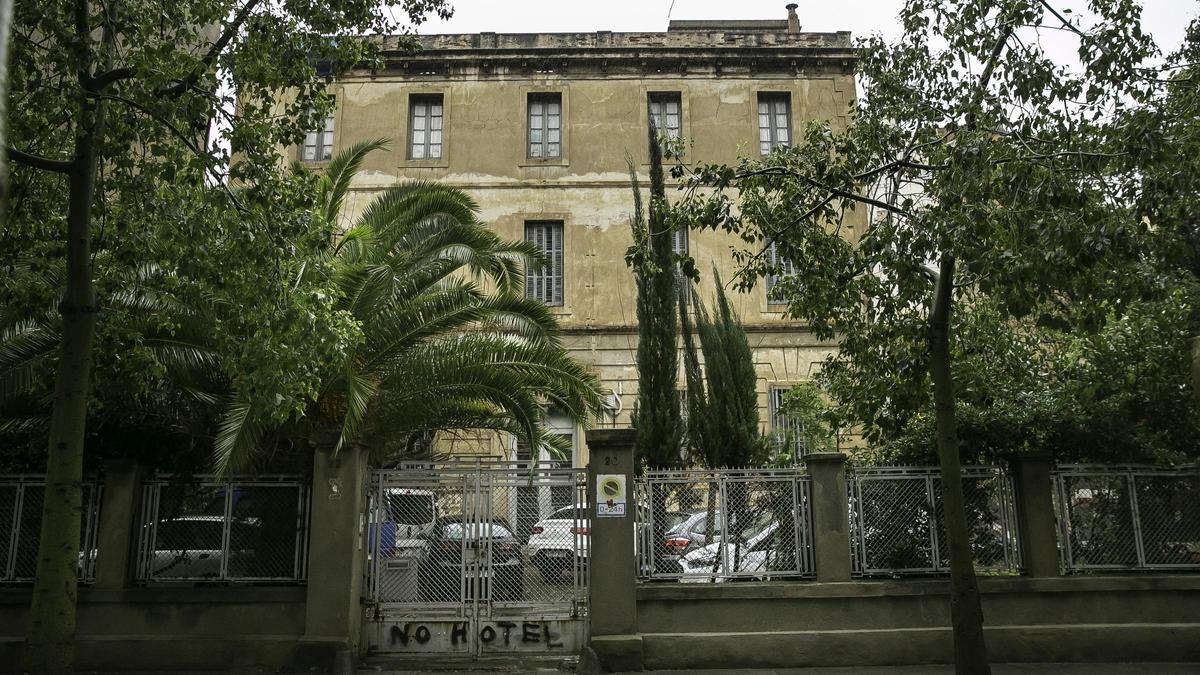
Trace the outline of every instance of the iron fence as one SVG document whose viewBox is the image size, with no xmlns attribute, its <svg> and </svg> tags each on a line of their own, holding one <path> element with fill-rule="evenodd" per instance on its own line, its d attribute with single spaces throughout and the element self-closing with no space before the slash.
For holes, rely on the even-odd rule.
<svg viewBox="0 0 1200 675">
<path fill-rule="evenodd" d="M 5 475 L 0 477 L 0 582 L 30 582 L 35 577 L 40 539 L 45 486 L 44 475 Z M 88 480 L 82 486 L 82 513 L 78 571 L 80 580 L 86 582 L 94 581 L 96 552 L 96 538 L 102 487 L 94 480 Z"/>
<path fill-rule="evenodd" d="M 735 578 L 760 578 L 811 577 L 814 573 L 810 501 L 811 489 L 810 478 L 798 469 L 723 469 L 706 471 L 650 471 L 635 481 L 638 506 L 637 544 L 641 578 L 720 581 Z"/>
<path fill-rule="evenodd" d="M 1060 465 L 1053 476 L 1062 566 L 1069 572 L 1112 569 L 1200 569 L 1200 466 L 1175 471 L 1143 466 L 1114 467 L 1110 466 Z"/>
<path fill-rule="evenodd" d="M 858 575 L 940 574 L 949 572 L 949 556 L 945 531 L 940 474 L 936 469 L 917 467 L 861 468 L 848 474 L 853 570 Z M 1020 563 L 1012 480 L 996 466 L 963 467 L 963 488 L 969 534 L 976 569 L 1000 573 L 1017 571 Z"/>
<path fill-rule="evenodd" d="M 367 593 L 381 615 L 416 613 L 422 616 L 472 617 L 551 616 L 561 619 L 586 615 L 590 527 L 586 497 L 586 470 L 562 466 L 555 462 L 516 462 L 462 462 L 415 465 L 400 471 L 377 471 L 372 474 L 368 521 Z"/>
<path fill-rule="evenodd" d="M 309 490 L 306 483 L 294 476 L 268 476 L 222 480 L 203 476 L 174 479 L 168 476 L 159 476 L 143 484 L 142 516 L 138 539 L 138 579 L 148 582 L 171 581 L 300 581 L 306 578 L 309 501 Z"/>
</svg>

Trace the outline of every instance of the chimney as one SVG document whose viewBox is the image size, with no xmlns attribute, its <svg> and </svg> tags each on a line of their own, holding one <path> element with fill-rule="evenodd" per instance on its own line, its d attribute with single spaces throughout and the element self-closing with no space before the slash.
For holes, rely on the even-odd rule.
<svg viewBox="0 0 1200 675">
<path fill-rule="evenodd" d="M 787 23 L 788 21 L 788 33 L 800 33 L 800 26 L 798 16 L 796 11 L 798 6 L 796 3 L 791 3 L 785 6 L 788 12 Z"/>
</svg>

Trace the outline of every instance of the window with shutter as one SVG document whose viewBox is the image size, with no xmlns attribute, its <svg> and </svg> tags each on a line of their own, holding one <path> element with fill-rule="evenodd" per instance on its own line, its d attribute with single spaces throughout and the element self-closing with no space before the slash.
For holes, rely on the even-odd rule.
<svg viewBox="0 0 1200 675">
<path fill-rule="evenodd" d="M 768 155 L 773 149 L 790 145 L 791 141 L 790 131 L 791 129 L 790 94 L 783 92 L 764 92 L 758 94 L 758 118 L 760 151 L 760 155 Z"/>
<path fill-rule="evenodd" d="M 564 305 L 563 290 L 563 223 L 559 221 L 532 221 L 525 224 L 525 239 L 535 245 L 546 257 L 546 263 L 536 268 L 532 266 L 526 270 L 526 296 L 541 299 L 546 304 L 552 306 L 560 306 Z"/>
<path fill-rule="evenodd" d="M 562 126 L 561 113 L 561 93 L 540 93 L 528 95 L 528 156 L 535 159 L 556 158 L 561 157 L 561 130 Z"/>
<path fill-rule="evenodd" d="M 409 159 L 438 159 L 442 158 L 443 132 L 443 96 L 439 94 L 423 94 L 410 96 Z"/>
<path fill-rule="evenodd" d="M 795 460 L 805 455 L 803 424 L 791 418 L 782 412 L 785 396 L 790 387 L 780 385 L 769 388 L 769 418 L 771 422 L 771 430 L 781 451 L 790 452 Z"/>
<path fill-rule="evenodd" d="M 300 153 L 300 161 L 323 161 L 331 159 L 332 154 L 333 136 L 335 120 L 334 114 L 330 113 L 325 119 L 320 129 L 307 132 Z"/>
<path fill-rule="evenodd" d="M 657 92 L 648 94 L 649 114 L 659 137 L 675 141 L 681 137 L 682 130 L 681 113 L 682 115 L 681 96 L 679 92 Z M 669 157 L 676 156 L 668 150 L 664 154 Z"/>
<path fill-rule="evenodd" d="M 779 255 L 777 243 L 773 241 L 766 251 L 766 257 L 767 265 L 770 270 L 766 276 L 767 304 L 787 304 L 787 300 L 776 289 L 781 279 L 796 275 L 795 265 L 791 261 Z"/>
</svg>

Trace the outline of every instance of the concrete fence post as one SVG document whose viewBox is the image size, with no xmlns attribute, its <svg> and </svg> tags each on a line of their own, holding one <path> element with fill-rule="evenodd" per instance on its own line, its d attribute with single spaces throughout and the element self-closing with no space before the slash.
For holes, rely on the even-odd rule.
<svg viewBox="0 0 1200 675">
<path fill-rule="evenodd" d="M 355 447 L 343 448 L 335 457 L 324 451 L 315 452 L 311 496 L 305 630 L 287 665 L 287 669 L 296 672 L 312 672 L 354 673 L 354 657 L 359 650 L 362 621 L 362 588 L 365 559 L 364 531 L 367 493 L 367 452 Z"/>
<path fill-rule="evenodd" d="M 1057 536 L 1057 525 L 1053 502 L 1051 472 L 1054 464 L 1052 454 L 1044 453 L 1014 455 L 1009 460 L 1015 487 L 1015 502 L 1021 546 L 1022 567 L 1027 575 L 1034 577 L 1054 577 L 1059 575 L 1060 566 Z"/>
<path fill-rule="evenodd" d="M 840 453 L 811 453 L 803 457 L 811 477 L 812 499 L 813 541 L 817 581 L 822 582 L 850 581 L 852 569 L 850 550 L 848 495 L 845 468 L 846 456 Z"/>
<path fill-rule="evenodd" d="M 608 671 L 639 671 L 643 669 L 642 641 L 637 626 L 636 574 L 637 566 L 634 546 L 636 529 L 637 505 L 634 487 L 634 464 L 633 449 L 637 433 L 631 429 L 595 429 L 587 431 L 587 442 L 590 454 L 588 470 L 588 494 L 590 522 L 590 595 L 589 600 L 590 646 L 601 668 Z M 622 514 L 616 507 L 622 496 L 626 503 Z"/>
<path fill-rule="evenodd" d="M 135 576 L 135 551 L 140 525 L 139 520 L 144 472 L 143 467 L 133 461 L 124 459 L 113 459 L 104 464 L 103 487 L 96 540 L 96 550 L 103 553 L 96 557 L 94 588 L 113 590 L 131 587 Z"/>
</svg>

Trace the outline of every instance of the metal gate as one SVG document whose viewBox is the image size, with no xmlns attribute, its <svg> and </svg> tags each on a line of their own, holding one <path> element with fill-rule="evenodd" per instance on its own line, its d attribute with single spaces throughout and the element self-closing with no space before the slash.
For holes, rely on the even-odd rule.
<svg viewBox="0 0 1200 675">
<path fill-rule="evenodd" d="M 372 473 L 367 533 L 367 605 L 364 626 L 369 649 L 376 653 L 450 653 L 475 656 L 520 652 L 575 654 L 586 640 L 589 525 L 586 504 L 586 469 L 557 468 L 548 462 L 443 464 L 438 466 Z"/>
</svg>

